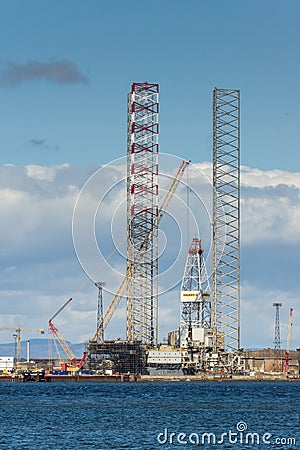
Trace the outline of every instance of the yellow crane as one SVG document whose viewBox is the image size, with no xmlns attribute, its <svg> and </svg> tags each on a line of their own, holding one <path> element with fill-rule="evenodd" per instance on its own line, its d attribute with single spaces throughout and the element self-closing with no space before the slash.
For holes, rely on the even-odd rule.
<svg viewBox="0 0 300 450">
<path fill-rule="evenodd" d="M 105 330 L 118 306 L 121 300 L 124 296 L 126 291 L 128 281 L 131 276 L 130 268 L 128 268 L 125 275 L 106 312 L 102 320 L 92 338 L 91 341 L 94 341 L 96 338 L 100 329 Z M 167 209 L 172 198 L 184 173 L 186 168 L 191 162 L 191 160 L 183 160 L 175 176 L 172 180 L 159 209 L 157 220 L 157 226 L 158 226 L 164 214 Z M 140 249 L 142 252 L 143 244 L 142 244 Z"/>
<path fill-rule="evenodd" d="M 79 369 L 83 368 L 86 361 L 88 350 L 88 343 L 80 363 L 76 358 L 73 352 L 70 348 L 62 334 L 53 323 L 53 319 L 73 300 L 70 297 L 62 306 L 51 318 L 48 322 L 51 334 L 55 337 L 73 365 Z M 105 330 L 118 306 L 126 291 L 128 280 L 131 276 L 130 268 L 128 268 L 125 275 L 122 280 L 120 285 L 111 302 L 103 318 L 91 340 L 94 341 L 98 334 L 100 329 Z M 158 226 L 164 214 L 168 207 L 170 202 L 187 167 L 191 162 L 191 160 L 183 160 L 177 171 L 176 175 L 172 180 L 168 189 L 164 197 L 160 208 L 159 209 L 156 226 Z M 141 245 L 140 251 L 142 251 L 148 237 Z M 89 279 L 86 280 L 80 289 L 87 283 Z M 116 247 L 111 254 L 111 255 L 116 251 Z M 150 230 L 149 235 L 150 237 L 151 232 Z"/>
<path fill-rule="evenodd" d="M 20 369 L 21 357 L 21 332 L 38 332 L 42 334 L 43 334 L 46 332 L 42 329 L 22 328 L 19 324 L 17 328 L 4 327 L 0 327 L 0 330 L 3 331 L 9 331 L 16 332 L 17 334 L 17 367 L 18 371 Z"/>
</svg>

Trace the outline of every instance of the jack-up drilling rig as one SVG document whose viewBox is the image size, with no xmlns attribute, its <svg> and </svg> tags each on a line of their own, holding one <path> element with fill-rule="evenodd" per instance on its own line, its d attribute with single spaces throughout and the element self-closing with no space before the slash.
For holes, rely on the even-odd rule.
<svg viewBox="0 0 300 450">
<path fill-rule="evenodd" d="M 97 346 L 101 345 L 101 341 L 99 344 L 99 333 L 103 334 L 114 314 L 121 300 L 126 294 L 127 284 L 131 274 L 128 268 L 122 281 L 111 302 L 102 318 L 97 325 L 97 328 L 93 336 L 88 343 L 85 351 L 80 361 L 75 357 L 74 353 L 66 341 L 60 330 L 54 325 L 53 320 L 69 305 L 73 298 L 68 299 L 48 321 L 50 334 L 54 337 L 64 352 L 73 367 L 77 368 L 79 370 L 83 368 L 89 355 L 95 354 L 97 350 Z M 163 217 L 176 190 L 190 161 L 183 160 L 178 169 L 175 177 L 173 177 L 169 187 L 163 199 L 157 215 L 157 226 Z M 143 248 L 143 242 L 141 245 L 141 251 Z"/>
</svg>

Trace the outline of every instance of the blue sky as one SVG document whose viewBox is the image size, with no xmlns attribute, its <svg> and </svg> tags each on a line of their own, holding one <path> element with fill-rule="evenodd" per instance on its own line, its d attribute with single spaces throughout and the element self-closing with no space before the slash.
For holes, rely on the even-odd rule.
<svg viewBox="0 0 300 450">
<path fill-rule="evenodd" d="M 191 160 L 210 178 L 212 154 L 212 95 L 214 87 L 241 89 L 241 146 L 242 178 L 242 346 L 247 347 L 273 346 L 273 301 L 282 301 L 283 341 L 286 337 L 289 307 L 295 308 L 293 347 L 299 346 L 299 285 L 297 272 L 300 250 L 300 232 L 299 105 L 300 54 L 299 1 L 201 1 L 153 0 L 147 7 L 140 1 L 64 0 L 0 0 L 0 215 L 0 322 L 8 326 L 47 327 L 47 321 L 58 307 L 77 290 L 85 277 L 74 251 L 71 232 L 73 208 L 81 188 L 90 175 L 101 165 L 126 156 L 127 94 L 132 82 L 147 81 L 160 84 L 160 151 Z M 59 322 L 67 339 L 74 342 L 88 340 L 95 323 L 96 291 L 92 284 L 86 287 Z M 178 293 L 173 291 L 161 302 L 161 339 L 178 324 Z M 123 334 L 125 308 L 122 304 L 106 336 L 112 338 Z M 98 228 L 100 242 L 110 229 L 108 213 L 105 232 Z M 111 272 L 106 268 L 102 278 L 109 282 Z M 111 179 L 104 176 L 99 193 Z M 94 256 L 83 240 L 91 262 Z M 179 280 L 184 268 L 183 263 L 176 274 Z M 115 211 L 112 204 L 107 208 L 112 217 Z M 180 163 L 176 162 L 170 169 L 170 175 Z M 116 267 L 121 270 L 122 262 L 116 260 Z M 4 332 L 1 339 L 12 340 Z M 199 180 L 196 176 L 195 182 L 200 190 Z"/>
<path fill-rule="evenodd" d="M 211 160 L 211 114 L 212 92 L 214 86 L 241 89 L 242 164 L 265 169 L 277 168 L 297 171 L 298 145 L 295 131 L 299 123 L 299 92 L 296 87 L 299 79 L 300 34 L 298 21 L 300 6 L 298 1 L 258 1 L 246 2 L 234 0 L 225 1 L 201 1 L 153 0 L 147 8 L 137 1 L 85 1 L 51 0 L 5 1 L 1 0 L 0 70 L 2 75 L 0 111 L 2 123 L 0 137 L 2 163 L 25 164 L 57 164 L 68 162 L 82 166 L 92 163 L 103 163 L 124 155 L 126 148 L 126 94 L 133 81 L 151 81 L 160 83 L 160 150 L 197 161 Z M 40 80 L 25 80 L 19 84 L 9 85 L 3 81 L 8 62 L 24 67 L 30 60 L 46 64 L 66 60 L 72 62 L 87 82 L 61 83 L 48 81 L 42 75 Z"/>
</svg>

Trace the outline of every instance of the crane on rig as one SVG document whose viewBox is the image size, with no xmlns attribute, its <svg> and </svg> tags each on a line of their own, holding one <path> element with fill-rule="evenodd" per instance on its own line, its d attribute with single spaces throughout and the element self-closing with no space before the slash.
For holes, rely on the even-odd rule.
<svg viewBox="0 0 300 450">
<path fill-rule="evenodd" d="M 74 367 L 77 367 L 78 369 L 82 369 L 86 360 L 86 352 L 84 352 L 83 356 L 80 362 L 79 363 L 75 355 L 62 334 L 58 329 L 53 323 L 54 318 L 72 301 L 72 298 L 69 298 L 48 321 L 50 335 L 51 333 L 57 340 L 67 356 L 70 361 Z"/>
<path fill-rule="evenodd" d="M 285 355 L 285 374 L 288 375 L 289 367 L 289 360 L 290 346 L 292 330 L 293 320 L 293 308 L 290 308 L 289 323 L 288 327 L 287 344 Z"/>
<path fill-rule="evenodd" d="M 17 328 L 4 327 L 0 327 L 1 332 L 2 331 L 9 331 L 16 332 L 17 334 L 17 362 L 16 367 L 17 365 L 17 370 L 19 370 L 21 366 L 21 332 L 38 332 L 42 334 L 46 332 L 42 329 L 22 328 L 19 324 Z"/>
<path fill-rule="evenodd" d="M 102 321 L 99 325 L 91 340 L 91 341 L 95 340 L 97 336 L 100 329 L 105 330 L 125 293 L 127 286 L 127 282 L 131 275 L 129 267 L 117 291 L 104 316 Z M 191 160 L 183 160 L 175 176 L 172 180 L 163 200 L 157 216 L 157 225 L 159 224 L 164 214 L 167 209 L 172 197 L 175 192 L 182 177 L 186 168 L 190 164 Z M 143 245 L 142 243 L 141 250 L 142 250 Z"/>
<path fill-rule="evenodd" d="M 62 306 L 48 321 L 50 333 L 56 338 L 67 356 L 73 365 L 79 369 L 82 369 L 86 361 L 88 349 L 88 345 L 80 361 L 78 361 L 70 347 L 67 343 L 62 334 L 53 323 L 53 319 L 64 310 L 67 305 L 73 300 L 70 297 Z M 121 300 L 125 294 L 128 280 L 131 276 L 130 269 L 128 269 L 125 274 L 118 289 L 106 311 L 102 321 L 98 324 L 97 329 L 92 338 L 91 341 L 96 340 L 100 329 L 103 333 L 109 323 Z M 190 160 L 183 160 L 179 167 L 175 176 L 172 180 L 163 200 L 157 216 L 157 225 L 159 224 L 164 214 L 167 209 L 172 198 L 184 173 L 186 168 L 191 162 Z M 142 251 L 144 245 L 142 242 L 140 251 Z M 151 233 L 151 229 L 149 233 Z"/>
</svg>

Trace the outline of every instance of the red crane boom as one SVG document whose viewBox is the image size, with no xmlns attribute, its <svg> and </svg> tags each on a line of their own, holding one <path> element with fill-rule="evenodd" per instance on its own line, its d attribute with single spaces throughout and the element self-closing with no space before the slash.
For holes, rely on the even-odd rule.
<svg viewBox="0 0 300 450">
<path fill-rule="evenodd" d="M 285 356 L 285 373 L 287 376 L 289 369 L 289 360 L 290 346 L 292 330 L 293 320 L 293 308 L 291 308 L 290 311 L 289 320 L 288 333 L 287 340 L 287 344 Z"/>
<path fill-rule="evenodd" d="M 50 332 L 57 340 L 72 364 L 79 369 L 82 369 L 86 361 L 87 355 L 87 348 L 84 353 L 80 362 L 78 361 L 73 352 L 61 333 L 53 323 L 53 319 L 64 310 L 67 305 L 72 301 L 72 297 L 65 302 L 51 318 L 48 322 Z M 173 195 L 177 188 L 186 168 L 190 164 L 191 160 L 187 161 L 183 160 L 175 176 L 172 180 L 163 200 L 158 214 L 157 223 L 159 224 L 171 200 Z M 127 285 L 127 280 L 130 275 L 129 270 L 125 275 L 112 301 L 107 310 L 101 323 L 97 329 L 92 339 L 93 341 L 96 337 L 101 326 L 105 329 L 124 295 Z"/>
</svg>

